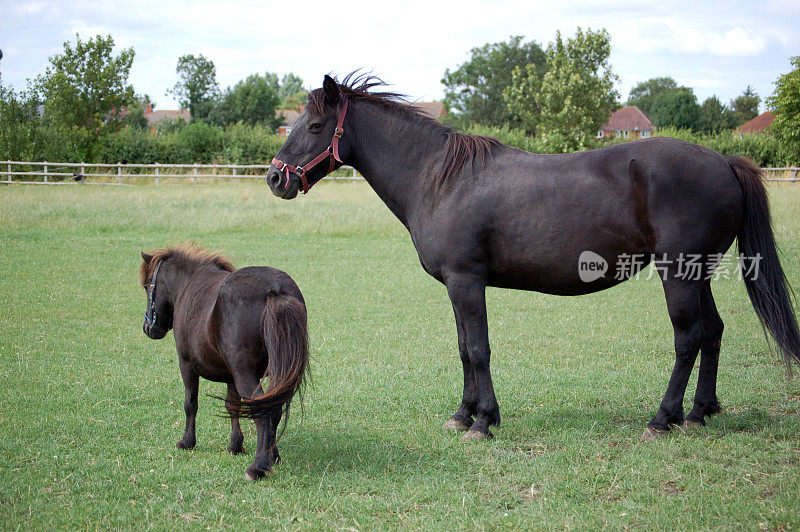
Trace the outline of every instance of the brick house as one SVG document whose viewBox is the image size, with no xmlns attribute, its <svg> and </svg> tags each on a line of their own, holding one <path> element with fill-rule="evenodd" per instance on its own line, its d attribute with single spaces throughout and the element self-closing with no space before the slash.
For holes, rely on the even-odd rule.
<svg viewBox="0 0 800 532">
<path fill-rule="evenodd" d="M 637 106 L 625 106 L 612 113 L 608 121 L 597 134 L 597 139 L 628 139 L 632 140 L 637 139 L 649 138 L 656 129 L 646 115 Z"/>
<path fill-rule="evenodd" d="M 744 135 L 751 134 L 762 134 L 771 125 L 774 120 L 774 116 L 772 111 L 768 111 L 755 117 L 744 124 L 735 129 L 732 133 L 737 139 L 742 139 Z"/>
</svg>

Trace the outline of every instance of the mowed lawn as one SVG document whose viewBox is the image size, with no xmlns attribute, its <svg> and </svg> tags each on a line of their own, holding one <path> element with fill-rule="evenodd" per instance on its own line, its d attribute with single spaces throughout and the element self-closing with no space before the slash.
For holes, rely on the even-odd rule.
<svg viewBox="0 0 800 532">
<path fill-rule="evenodd" d="M 800 524 L 800 379 L 787 380 L 784 367 L 769 350 L 740 280 L 718 280 L 712 287 L 725 325 L 718 389 L 725 411 L 701 430 L 642 444 L 638 438 L 660 403 L 673 363 L 673 338 L 659 281 L 639 279 L 598 294 L 569 298 L 490 288 L 488 295 L 492 367 L 503 420 L 494 440 L 471 445 L 440 429 L 460 400 L 461 372 L 451 308 L 444 288 L 422 271 L 408 235 L 366 184 L 323 183 L 291 203 L 274 198 L 264 184 L 229 183 L 203 187 L 1 187 L 0 197 L 0 529 L 129 528 L 493 529 L 634 528 L 645 529 L 738 528 L 796 529 Z M 202 381 L 197 448 L 187 452 L 174 447 L 184 430 L 183 394 L 172 336 L 152 342 L 140 331 L 146 296 L 136 282 L 140 251 L 189 240 L 229 255 L 237 266 L 270 265 L 290 273 L 305 293 L 309 315 L 312 378 L 301 408 L 298 400 L 280 447 L 283 460 L 272 475 L 254 485 L 243 478 L 252 457 L 227 455 L 228 427 L 219 402 L 205 395 L 222 395 L 225 385 Z M 775 224 L 789 280 L 800 290 L 800 188 L 770 187 Z M 250 422 L 244 424 L 246 450 L 252 454 L 256 436 Z M 694 395 L 696 370 L 686 396 L 687 413 Z"/>
</svg>

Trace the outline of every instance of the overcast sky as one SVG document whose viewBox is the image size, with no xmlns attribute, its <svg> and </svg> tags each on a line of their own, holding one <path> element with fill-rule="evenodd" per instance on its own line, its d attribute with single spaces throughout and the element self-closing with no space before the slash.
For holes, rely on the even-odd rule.
<svg viewBox="0 0 800 532">
<path fill-rule="evenodd" d="M 546 45 L 559 29 L 565 37 L 573 34 L 577 27 L 606 28 L 612 36 L 611 65 L 620 78 L 619 90 L 624 101 L 635 84 L 653 77 L 669 76 L 694 89 L 699 101 L 716 94 L 725 104 L 751 84 L 763 100 L 771 94 L 778 75 L 790 71 L 789 58 L 800 53 L 800 0 L 732 1 L 721 2 L 626 0 L 556 1 L 521 0 L 397 1 L 354 1 L 283 0 L 278 2 L 231 0 L 224 1 L 144 0 L 133 2 L 110 0 L 0 0 L 0 47 L 4 54 L 0 67 L 4 83 L 23 90 L 27 80 L 44 71 L 49 56 L 60 52 L 64 41 L 74 42 L 76 32 L 85 40 L 97 34 L 112 34 L 118 47 L 133 47 L 136 53 L 130 78 L 136 92 L 149 94 L 161 109 L 177 108 L 176 102 L 164 92 L 178 80 L 174 70 L 179 56 L 186 54 L 202 54 L 214 62 L 222 89 L 255 72 L 297 73 L 309 88 L 320 86 L 324 73 L 346 73 L 359 67 L 371 70 L 415 101 L 443 98 L 442 74 L 469 59 L 470 48 L 520 35 Z"/>
</svg>

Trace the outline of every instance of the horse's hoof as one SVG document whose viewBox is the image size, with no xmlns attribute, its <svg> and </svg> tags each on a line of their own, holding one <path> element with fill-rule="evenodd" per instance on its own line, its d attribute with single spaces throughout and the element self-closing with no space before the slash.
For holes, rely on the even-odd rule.
<svg viewBox="0 0 800 532">
<path fill-rule="evenodd" d="M 177 442 L 176 447 L 180 449 L 186 450 L 190 450 L 194 448 L 196 443 L 192 442 L 188 442 L 188 443 L 183 440 L 181 440 Z"/>
<path fill-rule="evenodd" d="M 653 441 L 659 438 L 669 434 L 669 431 L 667 430 L 658 429 L 653 427 L 646 427 L 640 441 Z"/>
<path fill-rule="evenodd" d="M 687 420 L 685 420 L 679 427 L 685 432 L 693 431 L 693 430 L 704 427 L 704 425 L 698 422 Z"/>
<path fill-rule="evenodd" d="M 451 418 L 441 427 L 445 430 L 459 431 L 463 432 L 469 430 L 469 426 L 453 418 Z"/>
<path fill-rule="evenodd" d="M 244 447 L 240 445 L 240 446 L 236 447 L 230 446 L 227 449 L 230 454 L 236 455 L 245 453 Z"/>
<path fill-rule="evenodd" d="M 476 430 L 469 430 L 460 438 L 465 442 L 471 442 L 480 441 L 493 438 L 493 435 L 490 431 L 486 433 Z"/>
</svg>

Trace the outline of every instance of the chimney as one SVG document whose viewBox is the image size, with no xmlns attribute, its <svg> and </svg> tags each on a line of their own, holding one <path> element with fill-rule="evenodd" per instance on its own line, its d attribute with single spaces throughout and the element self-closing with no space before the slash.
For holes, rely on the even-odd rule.
<svg viewBox="0 0 800 532">
<path fill-rule="evenodd" d="M 147 104 L 145 109 L 145 113 L 143 114 L 150 114 L 153 112 L 153 108 L 151 104 Z"/>
</svg>

